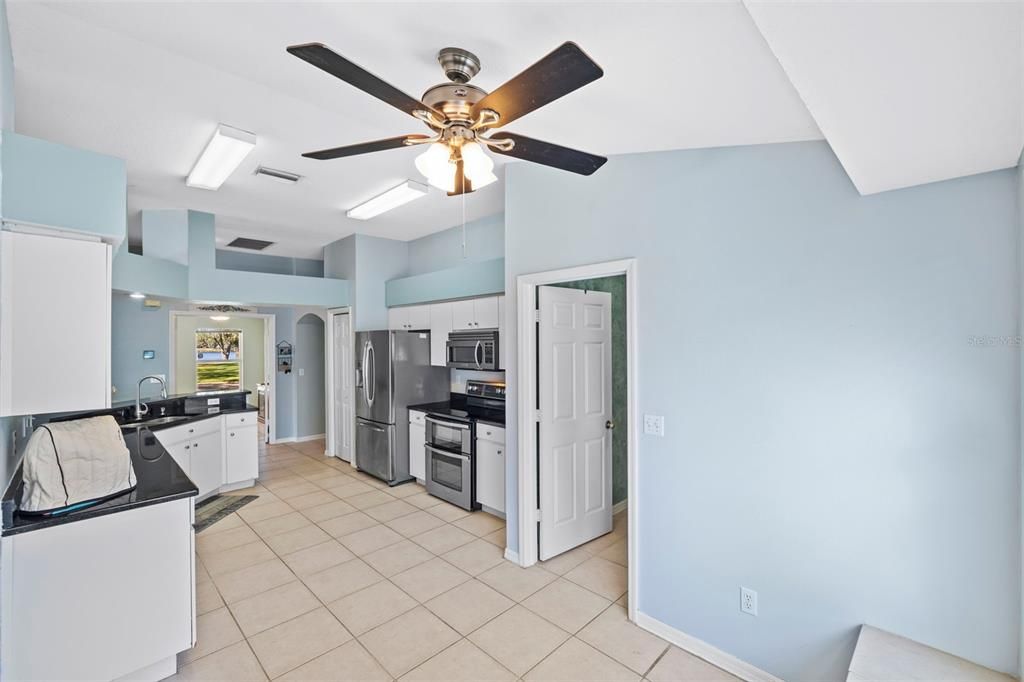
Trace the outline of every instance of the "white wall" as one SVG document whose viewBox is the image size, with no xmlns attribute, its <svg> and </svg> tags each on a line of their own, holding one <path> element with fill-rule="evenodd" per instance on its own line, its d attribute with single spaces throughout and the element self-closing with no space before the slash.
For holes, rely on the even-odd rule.
<svg viewBox="0 0 1024 682">
<path fill-rule="evenodd" d="M 639 568 L 639 610 L 790 681 L 844 679 L 858 624 L 870 623 L 1004 671 L 1017 670 L 1021 583 L 1020 358 L 1018 345 L 1000 341 L 1020 328 L 1015 173 L 1004 171 L 860 198 L 825 142 L 615 156 L 589 179 L 522 162 L 506 167 L 506 287 L 512 300 L 516 275 L 627 257 L 638 258 L 638 391 L 641 412 L 665 415 L 666 437 L 641 436 L 638 456 Z M 510 547 L 517 548 L 515 435 L 510 429 L 508 468 Z M 740 585 L 759 591 L 760 616 L 753 618 L 739 611 Z M 515 423 L 515 339 L 510 333 L 509 362 L 509 424 Z M 514 329 L 515 300 L 507 301 L 508 329 Z M 972 344 L 972 337 L 994 337 L 997 341 Z"/>
</svg>

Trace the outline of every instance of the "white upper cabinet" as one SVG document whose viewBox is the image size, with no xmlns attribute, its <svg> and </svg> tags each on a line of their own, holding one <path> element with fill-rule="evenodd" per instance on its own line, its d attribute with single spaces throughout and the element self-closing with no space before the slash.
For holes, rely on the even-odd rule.
<svg viewBox="0 0 1024 682">
<path fill-rule="evenodd" d="M 0 378 L 0 416 L 22 415 L 105 408 L 110 406 L 111 316 L 111 246 L 101 242 L 4 231 L 0 233 Z"/>
<path fill-rule="evenodd" d="M 390 330 L 423 330 L 430 329 L 430 305 L 414 305 L 389 308 L 388 313 L 388 325 Z"/>
<path fill-rule="evenodd" d="M 429 311 L 430 323 L 431 365 L 438 366 L 447 366 L 447 343 L 449 335 L 453 328 L 453 303 L 444 302 L 429 305 Z"/>
<path fill-rule="evenodd" d="M 458 301 L 453 302 L 453 329 L 458 330 L 493 329 L 497 329 L 499 325 L 498 296 L 492 296 Z"/>
</svg>

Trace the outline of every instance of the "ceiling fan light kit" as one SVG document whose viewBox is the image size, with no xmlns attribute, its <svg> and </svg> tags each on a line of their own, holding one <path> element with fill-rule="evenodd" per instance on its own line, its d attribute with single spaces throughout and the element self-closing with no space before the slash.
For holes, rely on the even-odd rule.
<svg viewBox="0 0 1024 682">
<path fill-rule="evenodd" d="M 566 42 L 490 94 L 469 82 L 480 70 L 481 62 L 472 52 L 450 46 L 441 50 L 437 58 L 449 81 L 429 88 L 419 100 L 415 99 L 321 44 L 313 43 L 287 47 L 288 52 L 421 121 L 431 129 L 431 135 L 414 134 L 306 153 L 304 157 L 322 160 L 333 159 L 413 145 L 428 144 L 427 150 L 416 158 L 415 165 L 431 184 L 453 195 L 465 194 L 495 182 L 494 161 L 484 150 L 589 176 L 606 162 L 606 158 L 515 134 L 500 132 L 487 135 L 493 129 L 509 123 L 601 77 L 604 71 L 574 43 Z"/>
</svg>

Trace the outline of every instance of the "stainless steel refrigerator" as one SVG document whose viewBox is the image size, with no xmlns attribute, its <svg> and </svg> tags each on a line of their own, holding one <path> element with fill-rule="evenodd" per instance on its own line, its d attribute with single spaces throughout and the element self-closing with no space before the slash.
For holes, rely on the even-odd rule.
<svg viewBox="0 0 1024 682">
<path fill-rule="evenodd" d="M 355 461 L 359 469 L 393 485 L 411 480 L 409 473 L 408 406 L 448 400 L 450 396 L 450 375 L 447 367 L 438 367 L 430 365 L 430 338 L 428 332 L 382 331 L 356 332 L 355 338 L 356 420 L 356 438 Z"/>
</svg>

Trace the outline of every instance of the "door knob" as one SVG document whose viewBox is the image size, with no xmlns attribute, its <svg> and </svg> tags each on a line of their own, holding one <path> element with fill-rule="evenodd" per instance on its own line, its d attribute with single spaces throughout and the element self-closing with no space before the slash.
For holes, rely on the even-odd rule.
<svg viewBox="0 0 1024 682">
<path fill-rule="evenodd" d="M 610 430 L 614 429 L 615 425 L 613 420 L 607 420 L 605 424 L 605 428 L 609 430 Z"/>
</svg>

